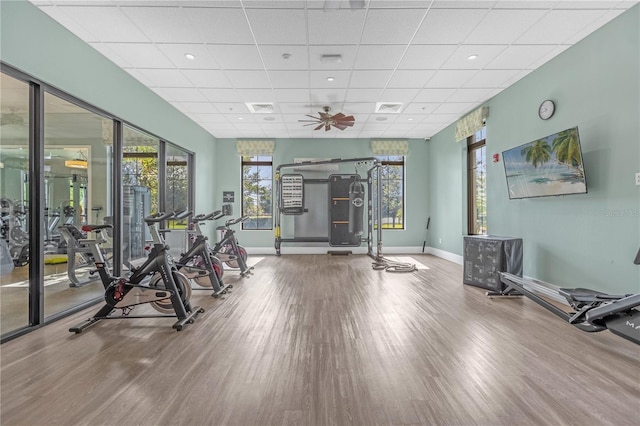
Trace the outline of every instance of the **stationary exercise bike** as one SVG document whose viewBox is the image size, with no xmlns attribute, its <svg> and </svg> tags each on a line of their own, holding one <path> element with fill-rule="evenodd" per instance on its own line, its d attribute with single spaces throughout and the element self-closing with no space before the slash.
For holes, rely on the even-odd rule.
<svg viewBox="0 0 640 426">
<path fill-rule="evenodd" d="M 517 295 L 524 295 L 582 331 L 591 332 L 599 332 L 607 329 L 619 336 L 640 345 L 640 294 L 612 295 L 588 289 L 580 288 L 569 289 L 565 288 L 559 289 L 559 294 L 565 298 L 574 311 L 569 313 L 559 308 L 526 288 L 526 279 L 507 273 L 501 272 L 500 277 L 502 282 L 505 286 L 500 295 L 512 296 Z M 640 265 L 640 249 L 634 261 L 635 264 Z"/>
<path fill-rule="evenodd" d="M 212 254 L 210 244 L 209 246 L 208 237 L 204 236 L 200 228 L 201 223 L 208 220 L 217 219 L 225 215 L 222 210 L 218 210 L 207 215 L 200 214 L 192 217 L 190 229 L 188 233 L 190 237 L 191 245 L 187 252 L 182 254 L 180 259 L 176 263 L 178 269 L 194 282 L 203 287 L 213 288 L 213 292 L 212 296 L 217 298 L 222 294 L 226 293 L 228 289 L 232 288 L 232 285 L 225 285 L 222 280 L 223 270 L 222 262 Z M 179 219 L 185 219 L 192 216 L 192 211 L 184 215 L 180 215 Z"/>
<path fill-rule="evenodd" d="M 231 219 L 226 221 L 224 226 L 216 227 L 221 234 L 220 239 L 212 249 L 215 256 L 231 268 L 236 268 L 240 270 L 240 275 L 243 276 L 250 274 L 254 268 L 247 265 L 247 251 L 243 246 L 239 245 L 235 236 L 235 232 L 230 226 L 243 222 L 249 218 L 249 216 L 245 216 L 235 219 Z"/>
<path fill-rule="evenodd" d="M 69 328 L 70 332 L 79 333 L 102 319 L 177 317 L 178 321 L 172 327 L 179 332 L 187 323 L 193 323 L 198 314 L 205 311 L 200 307 L 191 307 L 189 300 L 191 293 L 191 287 L 188 279 L 185 275 L 178 271 L 158 228 L 158 223 L 165 221 L 174 217 L 174 213 L 150 215 L 144 219 L 147 224 L 153 240 L 153 246 L 145 262 L 139 267 L 132 269 L 132 273 L 128 278 L 112 276 L 99 246 L 106 240 L 102 234 L 104 230 L 112 228 L 112 225 L 86 225 L 81 228 L 86 232 L 97 232 L 97 237 L 92 240 L 80 240 L 80 243 L 91 247 L 96 267 L 105 289 L 105 305 L 92 317 L 75 327 Z M 133 316 L 129 315 L 131 311 L 136 305 L 148 304 L 163 315 L 147 315 Z M 116 310 L 121 310 L 122 316 L 109 316 Z M 147 285 L 142 282 L 151 275 Z"/>
</svg>

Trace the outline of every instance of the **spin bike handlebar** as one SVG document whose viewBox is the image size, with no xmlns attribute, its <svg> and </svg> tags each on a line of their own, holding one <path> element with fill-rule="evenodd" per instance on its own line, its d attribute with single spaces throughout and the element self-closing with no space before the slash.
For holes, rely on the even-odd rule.
<svg viewBox="0 0 640 426">
<path fill-rule="evenodd" d="M 166 213 L 159 212 L 155 214 L 145 217 L 144 219 L 147 224 L 158 223 L 166 220 L 173 219 L 183 219 L 187 217 L 193 213 L 185 209 L 179 212 L 174 211 Z"/>
<path fill-rule="evenodd" d="M 245 221 L 249 219 L 249 216 L 244 216 L 236 219 L 232 219 L 228 220 L 225 222 L 225 226 L 231 226 Z"/>
<path fill-rule="evenodd" d="M 193 221 L 196 222 L 200 222 L 209 220 L 213 220 L 217 219 L 222 216 L 221 215 L 221 210 L 217 210 L 215 211 L 210 213 L 206 215 L 202 214 L 193 217 Z"/>
</svg>

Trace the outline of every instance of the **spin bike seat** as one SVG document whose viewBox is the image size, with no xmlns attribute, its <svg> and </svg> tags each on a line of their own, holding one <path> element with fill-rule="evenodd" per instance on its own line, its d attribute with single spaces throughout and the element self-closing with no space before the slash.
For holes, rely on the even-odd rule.
<svg viewBox="0 0 640 426">
<path fill-rule="evenodd" d="M 626 296 L 616 295 L 612 295 L 589 289 L 581 288 L 576 288 L 570 289 L 564 288 L 560 288 L 559 293 L 567 299 L 570 304 L 589 303 L 596 303 L 621 299 Z"/>
<path fill-rule="evenodd" d="M 87 225 L 83 225 L 81 229 L 85 232 L 89 232 L 98 231 L 104 229 L 109 229 L 113 228 L 113 226 L 109 224 L 97 225 L 93 225 L 89 224 Z"/>
</svg>

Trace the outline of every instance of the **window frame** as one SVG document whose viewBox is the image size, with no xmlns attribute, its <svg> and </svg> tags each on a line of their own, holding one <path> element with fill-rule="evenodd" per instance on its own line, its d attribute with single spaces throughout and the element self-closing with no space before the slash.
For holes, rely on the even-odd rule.
<svg viewBox="0 0 640 426">
<path fill-rule="evenodd" d="M 486 126 L 467 138 L 467 235 L 487 235 L 488 229 L 487 225 L 486 206 L 487 199 L 486 198 L 486 168 L 487 164 L 486 155 Z M 476 188 L 475 175 L 474 171 L 476 167 L 475 155 L 476 151 L 485 149 L 485 160 L 484 164 L 485 168 L 484 200 L 485 208 L 484 231 L 477 229 L 477 217 L 475 212 L 476 206 Z"/>
<path fill-rule="evenodd" d="M 240 173 L 241 177 L 240 188 L 240 194 L 241 216 L 245 216 L 254 217 L 249 215 L 245 214 L 244 203 L 244 189 L 245 179 L 244 174 L 245 166 L 251 167 L 258 166 L 267 166 L 271 168 L 271 187 L 270 191 L 271 203 L 271 223 L 270 227 L 245 227 L 244 221 L 242 224 L 242 230 L 253 231 L 269 231 L 273 230 L 274 222 L 274 210 L 273 203 L 274 201 L 273 196 L 274 192 L 273 183 L 273 155 L 241 155 L 241 164 Z M 244 160 L 248 157 L 253 158 L 261 158 L 268 157 L 272 159 L 270 161 L 260 160 L 250 161 L 252 160 Z"/>
<path fill-rule="evenodd" d="M 402 184 L 401 203 L 402 214 L 401 223 L 401 227 L 382 226 L 381 230 L 387 230 L 400 231 L 406 229 L 406 177 L 406 155 L 376 155 L 375 157 L 378 161 L 381 167 L 388 166 L 401 166 L 401 180 Z M 381 204 L 384 212 L 384 204 L 385 200 L 382 193 L 377 196 L 382 197 Z M 401 157 L 402 161 L 396 160 L 389 160 L 389 157 Z M 377 229 L 378 223 L 374 223 L 374 229 Z M 381 186 L 381 188 L 384 184 L 384 179 Z M 382 218 L 378 219 L 381 223 Z"/>
</svg>

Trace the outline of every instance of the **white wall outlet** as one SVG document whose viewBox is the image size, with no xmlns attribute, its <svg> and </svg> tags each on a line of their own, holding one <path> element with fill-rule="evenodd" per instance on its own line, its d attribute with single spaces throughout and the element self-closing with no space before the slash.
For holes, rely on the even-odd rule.
<svg viewBox="0 0 640 426">
<path fill-rule="evenodd" d="M 635 174 L 635 184 L 640 186 L 640 172 L 639 172 Z"/>
</svg>

